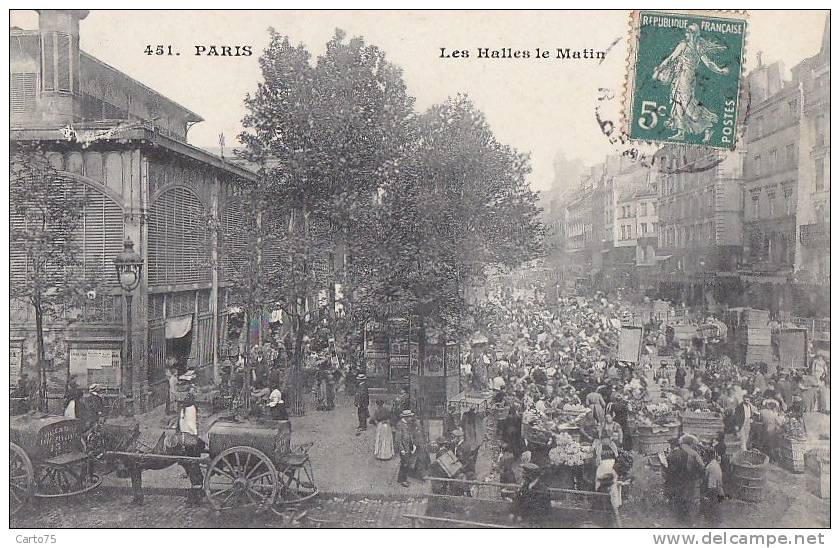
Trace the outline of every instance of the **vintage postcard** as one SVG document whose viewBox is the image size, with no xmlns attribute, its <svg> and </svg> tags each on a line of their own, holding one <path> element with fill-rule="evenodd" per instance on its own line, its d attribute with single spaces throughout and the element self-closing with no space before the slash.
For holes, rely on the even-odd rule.
<svg viewBox="0 0 840 548">
<path fill-rule="evenodd" d="M 263 529 L 562 528 L 576 543 L 590 543 L 598 527 L 612 540 L 653 544 L 823 544 L 830 524 L 830 14 L 828 10 L 746 11 L 632 10 L 173 10 L 23 9 L 10 11 L 9 150 L 9 525 L 18 544 L 124 542 L 115 529 L 130 528 L 137 542 L 262 543 Z M 691 529 L 692 541 L 659 533 L 664 529 Z M 198 540 L 191 529 L 214 529 Z"/>
</svg>

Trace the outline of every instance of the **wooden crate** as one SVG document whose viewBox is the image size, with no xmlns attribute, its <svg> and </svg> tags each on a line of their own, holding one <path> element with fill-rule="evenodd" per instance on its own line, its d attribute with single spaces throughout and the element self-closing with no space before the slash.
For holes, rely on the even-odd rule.
<svg viewBox="0 0 840 548">
<path fill-rule="evenodd" d="M 724 430 L 724 426 L 722 417 L 715 413 L 703 413 L 691 411 L 685 411 L 682 416 L 682 430 L 683 434 L 691 434 L 702 439 L 713 439 L 718 437 Z"/>
<path fill-rule="evenodd" d="M 792 472 L 797 473 L 803 473 L 805 470 L 804 456 L 807 448 L 807 440 L 794 440 L 784 437 L 778 451 L 779 460 L 783 467 Z"/>
</svg>

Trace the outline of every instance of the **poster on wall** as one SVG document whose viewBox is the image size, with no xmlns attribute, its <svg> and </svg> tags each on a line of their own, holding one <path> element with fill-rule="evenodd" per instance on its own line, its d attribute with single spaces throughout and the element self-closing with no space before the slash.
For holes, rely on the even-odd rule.
<svg viewBox="0 0 840 548">
<path fill-rule="evenodd" d="M 807 341 L 806 330 L 802 329 L 783 329 L 779 334 L 779 354 L 780 366 L 783 369 L 798 368 L 807 368 Z"/>
<path fill-rule="evenodd" d="M 459 345 L 455 344 L 447 344 L 445 352 L 445 368 L 447 376 L 459 376 L 461 367 L 460 362 L 460 352 Z"/>
<path fill-rule="evenodd" d="M 103 348 L 82 346 L 70 347 L 69 359 L 70 363 L 70 374 L 76 376 L 77 382 L 81 387 L 95 383 L 108 387 L 120 387 L 121 352 L 119 348 Z"/>
<path fill-rule="evenodd" d="M 620 361 L 632 363 L 639 363 L 641 353 L 643 328 L 636 326 L 622 326 L 619 339 L 617 359 Z"/>
<path fill-rule="evenodd" d="M 443 345 L 437 344 L 427 344 L 425 350 L 424 369 L 423 373 L 427 376 L 444 376 L 444 372 L 445 350 Z"/>
</svg>

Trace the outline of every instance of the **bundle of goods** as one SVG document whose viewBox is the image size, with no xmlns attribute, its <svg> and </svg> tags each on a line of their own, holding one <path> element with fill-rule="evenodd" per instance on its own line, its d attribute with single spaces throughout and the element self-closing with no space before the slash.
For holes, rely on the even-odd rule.
<svg viewBox="0 0 840 548">
<path fill-rule="evenodd" d="M 649 425 L 668 426 L 679 424 L 679 416 L 673 405 L 669 400 L 654 404 L 648 404 L 641 415 L 637 417 L 637 425 L 645 426 Z"/>
<path fill-rule="evenodd" d="M 761 500 L 766 482 L 766 471 L 768 463 L 768 457 L 759 451 L 755 450 L 737 452 L 731 461 L 734 496 L 739 499 L 752 502 Z"/>
<path fill-rule="evenodd" d="M 791 472 L 798 473 L 804 472 L 805 468 L 804 457 L 807 447 L 808 438 L 802 422 L 798 419 L 792 418 L 784 426 L 784 433 L 781 445 L 778 450 L 778 455 L 780 463 Z"/>
</svg>

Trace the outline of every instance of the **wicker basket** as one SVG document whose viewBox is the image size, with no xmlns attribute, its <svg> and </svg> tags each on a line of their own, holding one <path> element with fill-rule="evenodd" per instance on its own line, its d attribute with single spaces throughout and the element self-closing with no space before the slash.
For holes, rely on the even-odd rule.
<svg viewBox="0 0 840 548">
<path fill-rule="evenodd" d="M 671 429 L 662 427 L 654 428 L 651 431 L 644 427 L 640 428 L 633 437 L 634 446 L 634 450 L 644 456 L 655 455 L 670 448 L 670 441 L 674 438 Z"/>
<path fill-rule="evenodd" d="M 792 472 L 797 473 L 803 473 L 805 470 L 804 456 L 807 449 L 807 440 L 796 440 L 784 437 L 778 450 L 779 460 L 783 467 Z"/>
<path fill-rule="evenodd" d="M 732 475 L 732 480 L 734 488 L 734 495 L 737 499 L 753 502 L 761 500 L 765 491 L 766 475 L 769 459 L 765 454 L 755 450 L 737 452 L 731 459 Z"/>
</svg>

